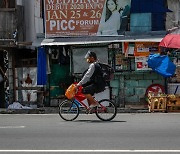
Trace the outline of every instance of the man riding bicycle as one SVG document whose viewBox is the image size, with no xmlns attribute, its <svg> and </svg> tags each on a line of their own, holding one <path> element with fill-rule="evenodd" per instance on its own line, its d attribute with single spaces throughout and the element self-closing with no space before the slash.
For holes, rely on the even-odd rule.
<svg viewBox="0 0 180 154">
<path fill-rule="evenodd" d="M 77 84 L 73 84 L 67 89 L 66 93 L 70 92 L 70 96 L 66 95 L 68 99 L 66 99 L 63 101 L 59 103 L 59 114 L 62 119 L 68 121 L 72 121 L 76 119 L 79 115 L 81 112 L 79 111 L 86 109 L 86 113 L 95 113 L 98 118 L 103 121 L 108 121 L 113 120 L 117 113 L 117 108 L 115 103 L 112 100 L 103 98 L 97 101 L 93 98 L 93 94 L 101 92 L 105 90 L 105 88 L 107 79 L 103 74 L 104 70 L 102 66 L 102 64 L 97 62 L 97 57 L 95 53 L 89 50 L 85 57 L 87 62 L 90 64 L 88 70 L 84 73 L 83 77 L 79 83 Z M 74 86 L 76 86 L 77 93 L 74 96 Z M 89 106 L 82 102 L 87 98 L 88 104 Z"/>
<path fill-rule="evenodd" d="M 97 61 L 97 58 L 96 53 L 89 50 L 85 56 L 86 61 L 90 64 L 88 69 L 87 71 L 79 83 L 78 83 L 76 88 L 79 88 L 77 87 L 81 86 L 83 87 L 82 92 L 85 96 L 86 97 L 90 108 L 94 108 L 94 107 L 98 106 L 98 104 L 94 98 L 92 96 L 96 93 L 97 93 L 101 92 L 105 90 L 105 85 L 106 85 L 101 68 Z"/>
</svg>

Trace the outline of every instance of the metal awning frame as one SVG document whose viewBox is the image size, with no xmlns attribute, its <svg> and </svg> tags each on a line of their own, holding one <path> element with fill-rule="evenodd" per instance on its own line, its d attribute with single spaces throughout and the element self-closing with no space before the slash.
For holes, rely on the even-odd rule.
<svg viewBox="0 0 180 154">
<path fill-rule="evenodd" d="M 83 38 L 85 37 L 77 38 L 72 38 L 68 37 L 64 38 L 40 38 L 35 40 L 32 44 L 32 46 L 38 47 L 41 46 L 50 46 L 67 45 L 79 45 L 96 44 L 108 44 L 112 43 L 129 42 L 160 42 L 164 36 L 157 36 L 140 38 L 132 37 L 126 37 L 122 36 L 118 37 L 109 37 L 109 40 L 108 37 L 104 38 L 105 37 L 99 38 L 101 37 L 97 37 L 97 40 L 96 37 L 92 38 L 93 37 L 88 38 L 90 37 Z"/>
</svg>

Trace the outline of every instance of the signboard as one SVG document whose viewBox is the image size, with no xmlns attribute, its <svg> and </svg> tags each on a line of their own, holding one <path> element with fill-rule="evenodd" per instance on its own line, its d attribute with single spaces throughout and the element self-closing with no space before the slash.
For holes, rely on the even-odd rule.
<svg viewBox="0 0 180 154">
<path fill-rule="evenodd" d="M 130 11 L 130 0 L 75 0 L 45 0 L 45 13 L 46 37 L 70 36 L 97 35 L 118 35 L 120 31 L 125 30 L 128 23 L 124 19 L 128 18 Z M 112 7 L 109 5 L 112 3 Z"/>
<path fill-rule="evenodd" d="M 140 57 L 135 57 L 136 70 L 139 71 L 140 70 L 144 71 L 145 70 L 152 70 L 152 69 L 148 67 L 148 65 L 147 61 L 148 57 L 142 57 L 138 56 Z"/>
<path fill-rule="evenodd" d="M 134 55 L 134 43 L 132 43 L 124 42 L 123 45 L 123 50 L 126 58 L 127 57 L 129 56 L 127 55 Z"/>
<path fill-rule="evenodd" d="M 136 56 L 149 56 L 150 53 L 156 53 L 160 52 L 159 45 L 159 43 L 157 42 L 137 42 L 135 43 L 134 54 Z"/>
</svg>

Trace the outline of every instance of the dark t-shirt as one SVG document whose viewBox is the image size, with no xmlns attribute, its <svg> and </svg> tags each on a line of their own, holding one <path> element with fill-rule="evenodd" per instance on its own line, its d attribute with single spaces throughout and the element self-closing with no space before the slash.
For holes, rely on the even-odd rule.
<svg viewBox="0 0 180 154">
<path fill-rule="evenodd" d="M 94 85 L 95 89 L 96 89 L 96 93 L 103 91 L 105 89 L 106 83 L 104 80 L 102 71 L 100 65 L 98 63 L 94 63 L 95 68 L 93 73 L 92 76 L 91 76 L 89 81 L 84 84 L 81 85 L 84 87 L 86 87 L 90 85 Z M 87 70 L 86 71 L 82 74 L 86 74 Z"/>
</svg>

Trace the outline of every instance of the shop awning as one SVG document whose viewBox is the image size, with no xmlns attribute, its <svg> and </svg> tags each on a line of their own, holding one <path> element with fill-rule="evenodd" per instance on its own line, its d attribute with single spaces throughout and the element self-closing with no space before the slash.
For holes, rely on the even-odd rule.
<svg viewBox="0 0 180 154">
<path fill-rule="evenodd" d="M 109 37 L 101 36 L 95 36 L 77 37 L 68 37 L 50 38 L 39 38 L 34 41 L 33 40 L 32 46 L 38 47 L 41 46 L 46 46 L 63 45 L 78 45 L 95 44 L 103 43 L 106 44 L 112 43 L 127 42 L 160 42 L 164 36 L 165 35 L 160 35 L 162 36 L 138 36 L 134 37 L 126 36 L 107 36 Z"/>
</svg>

